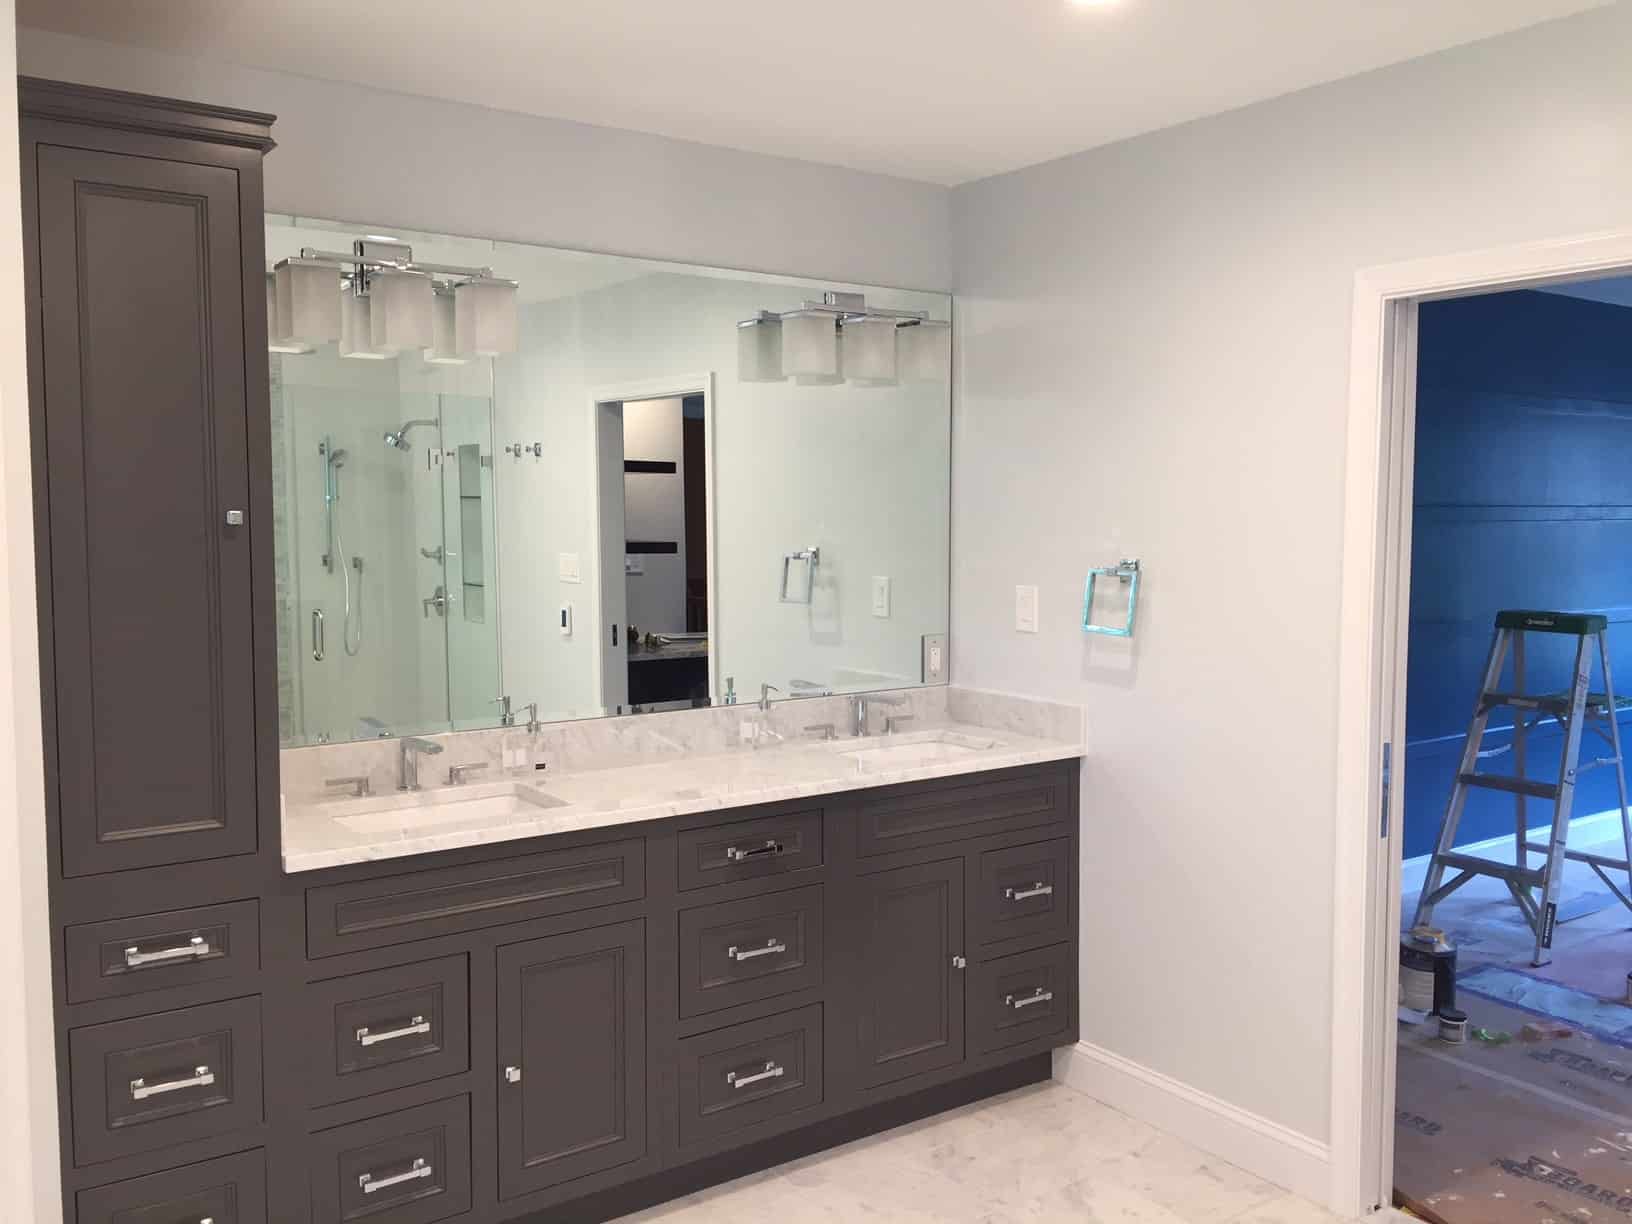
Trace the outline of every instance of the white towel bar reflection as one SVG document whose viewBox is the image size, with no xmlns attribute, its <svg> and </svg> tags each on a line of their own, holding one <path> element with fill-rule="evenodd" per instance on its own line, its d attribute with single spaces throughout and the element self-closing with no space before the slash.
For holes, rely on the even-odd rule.
<svg viewBox="0 0 1632 1224">
<path fill-rule="evenodd" d="M 818 546 L 813 545 L 805 549 L 783 555 L 780 592 L 780 601 L 785 603 L 808 604 L 812 603 L 816 572 L 820 562 L 820 550 Z M 790 597 L 789 590 L 790 568 L 796 562 L 802 562 L 805 567 L 805 579 L 803 597 Z"/>
</svg>

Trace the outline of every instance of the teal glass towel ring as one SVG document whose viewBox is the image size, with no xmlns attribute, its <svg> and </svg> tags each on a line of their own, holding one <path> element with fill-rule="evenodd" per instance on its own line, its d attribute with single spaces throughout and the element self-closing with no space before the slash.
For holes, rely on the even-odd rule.
<svg viewBox="0 0 1632 1224">
<path fill-rule="evenodd" d="M 1083 605 L 1082 632 L 1128 638 L 1133 637 L 1141 572 L 1140 562 L 1136 559 L 1123 559 L 1118 566 L 1093 568 L 1088 571 Z M 1093 624 L 1092 617 L 1095 582 L 1098 577 L 1115 578 L 1129 589 L 1125 624 L 1120 627 Z"/>
</svg>

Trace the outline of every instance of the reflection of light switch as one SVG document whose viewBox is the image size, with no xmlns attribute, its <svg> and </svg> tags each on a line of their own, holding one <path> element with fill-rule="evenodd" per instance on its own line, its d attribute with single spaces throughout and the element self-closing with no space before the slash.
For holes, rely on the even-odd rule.
<svg viewBox="0 0 1632 1224">
<path fill-rule="evenodd" d="M 625 575 L 644 575 L 644 564 L 642 558 L 637 555 L 625 555 Z"/>
<path fill-rule="evenodd" d="M 580 562 L 578 553 L 568 553 L 564 552 L 559 554 L 559 580 L 568 583 L 581 583 L 581 578 Z"/>
<path fill-rule="evenodd" d="M 562 604 L 559 609 L 559 627 L 562 637 L 570 637 L 572 633 L 572 604 Z"/>
<path fill-rule="evenodd" d="M 1020 585 L 1015 587 L 1015 627 L 1018 632 L 1038 633 L 1038 607 L 1039 603 L 1038 588 L 1033 585 Z"/>
<path fill-rule="evenodd" d="M 888 618 L 890 614 L 891 580 L 886 576 L 874 576 L 872 580 L 871 611 L 875 617 Z"/>
</svg>

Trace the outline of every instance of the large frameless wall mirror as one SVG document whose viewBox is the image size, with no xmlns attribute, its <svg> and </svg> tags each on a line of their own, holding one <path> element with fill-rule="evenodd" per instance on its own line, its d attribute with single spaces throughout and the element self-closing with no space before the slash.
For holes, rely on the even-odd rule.
<svg viewBox="0 0 1632 1224">
<path fill-rule="evenodd" d="M 757 700 L 765 684 L 783 699 L 935 682 L 949 619 L 950 299 L 943 295 L 828 283 L 274 215 L 267 220 L 281 731 L 285 746 L 499 725 L 531 717 L 549 721 Z"/>
</svg>

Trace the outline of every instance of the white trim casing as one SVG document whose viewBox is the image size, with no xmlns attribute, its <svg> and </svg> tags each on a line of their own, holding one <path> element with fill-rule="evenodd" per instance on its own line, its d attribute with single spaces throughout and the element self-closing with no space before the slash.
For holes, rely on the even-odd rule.
<svg viewBox="0 0 1632 1224">
<path fill-rule="evenodd" d="M 1054 1078 L 1067 1086 L 1220 1157 L 1260 1177 L 1317 1202 L 1326 1199 L 1330 1184 L 1330 1152 L 1326 1144 L 1200 1091 L 1180 1081 L 1086 1042 L 1054 1052 Z"/>
<path fill-rule="evenodd" d="M 1400 413 L 1410 410 L 1395 379 L 1396 308 L 1411 301 L 1538 285 L 1611 273 L 1632 266 L 1632 230 L 1410 261 L 1362 270 L 1355 277 L 1348 416 L 1339 644 L 1333 903 L 1330 1207 L 1340 1215 L 1356 1215 L 1388 1201 L 1387 1123 L 1393 1108 L 1392 1052 L 1397 969 L 1391 908 L 1397 905 L 1401 779 L 1397 771 L 1387 837 L 1380 836 L 1382 731 L 1403 719 L 1403 691 L 1394 692 L 1403 662 L 1403 632 L 1388 632 L 1405 624 L 1409 586 L 1399 571 L 1399 541 L 1387 535 L 1410 511 L 1410 473 L 1395 470 L 1409 451 L 1409 439 L 1399 437 Z M 1403 770 L 1403 753 L 1395 754 L 1396 770 Z"/>
</svg>

